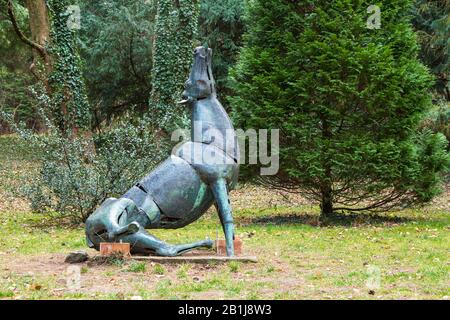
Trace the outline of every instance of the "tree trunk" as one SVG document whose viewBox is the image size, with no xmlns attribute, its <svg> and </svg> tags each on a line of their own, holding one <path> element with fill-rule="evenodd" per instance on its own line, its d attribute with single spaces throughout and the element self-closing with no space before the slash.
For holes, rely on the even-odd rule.
<svg viewBox="0 0 450 320">
<path fill-rule="evenodd" d="M 322 179 L 321 186 L 321 193 L 322 197 L 321 202 L 321 219 L 331 215 L 333 212 L 333 201 L 332 178 L 331 157 L 326 151 L 326 147 L 322 147 L 322 165 L 325 171 L 325 175 Z M 324 142 L 328 142 L 326 145 L 329 143 L 332 138 L 332 133 L 330 125 L 325 115 L 322 115 L 321 119 L 322 125 L 322 137 Z"/>
<path fill-rule="evenodd" d="M 48 13 L 47 5 L 45 0 L 25 0 L 25 5 L 28 10 L 29 16 L 29 24 L 31 35 L 31 39 L 28 39 L 22 31 L 21 31 L 15 16 L 13 2 L 10 0 L 8 2 L 8 8 L 10 19 L 12 22 L 16 32 L 22 41 L 31 47 L 33 52 L 33 61 L 30 66 L 30 71 L 37 79 L 43 83 L 48 94 L 51 95 L 51 90 L 48 81 L 49 76 L 52 70 L 52 60 L 51 56 L 48 52 L 47 48 L 50 41 L 50 23 Z"/>
<path fill-rule="evenodd" d="M 321 206 L 321 218 L 324 218 L 329 216 L 332 215 L 333 211 L 333 204 L 332 189 L 331 185 L 326 184 L 321 190 L 322 198 L 320 208 Z"/>
<path fill-rule="evenodd" d="M 46 48 L 50 41 L 50 25 L 48 11 L 47 6 L 45 0 L 26 0 L 25 3 L 29 13 L 29 23 L 31 34 L 31 40 L 35 43 L 44 48 Z M 44 79 L 48 79 L 47 78 L 51 72 L 52 68 L 51 56 L 47 53 L 46 49 L 44 54 L 43 54 L 35 49 L 33 50 L 35 59 L 34 64 L 35 65 L 39 58 L 43 58 L 44 68 L 44 73 L 45 71 Z M 36 72 L 33 69 L 32 72 Z"/>
<path fill-rule="evenodd" d="M 48 43 L 50 42 L 50 25 L 46 1 L 44 0 L 26 0 L 25 4 L 29 13 L 29 23 L 31 34 L 31 39 L 29 39 L 21 29 L 15 15 L 14 5 L 12 0 L 8 0 L 7 3 L 9 17 L 15 31 L 19 37 L 24 43 L 32 48 L 34 56 L 34 60 L 30 67 L 30 71 L 40 80 L 44 82 L 48 88 L 47 79 L 52 67 L 51 56 L 47 50 Z M 44 66 L 44 70 L 38 70 L 39 61 L 42 61 L 42 65 Z"/>
<path fill-rule="evenodd" d="M 53 69 L 53 60 L 50 53 L 47 50 L 51 40 L 50 37 L 50 20 L 46 0 L 25 0 L 25 5 L 28 10 L 29 18 L 29 24 L 31 35 L 31 41 L 43 48 L 42 50 L 32 49 L 33 53 L 33 61 L 30 67 L 30 72 L 44 85 L 46 93 L 50 97 L 53 92 L 51 84 L 48 82 Z"/>
<path fill-rule="evenodd" d="M 49 23 L 48 12 L 45 0 L 26 0 L 26 6 L 29 12 L 29 23 L 33 41 L 43 46 L 50 40 L 50 27 Z"/>
</svg>

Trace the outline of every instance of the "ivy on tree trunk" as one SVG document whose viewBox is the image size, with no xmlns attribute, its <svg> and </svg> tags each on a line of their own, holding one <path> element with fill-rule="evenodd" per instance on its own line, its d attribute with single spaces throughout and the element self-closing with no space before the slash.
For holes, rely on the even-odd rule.
<svg viewBox="0 0 450 320">
<path fill-rule="evenodd" d="M 197 1 L 191 0 L 158 0 L 154 42 L 153 68 L 152 71 L 152 90 L 150 98 L 150 109 L 156 111 L 157 117 L 161 127 L 166 131 L 170 131 L 174 125 L 183 123 L 186 113 L 181 111 L 179 107 L 176 105 L 176 101 L 180 99 L 184 83 L 187 79 L 192 59 L 192 54 L 195 43 L 198 19 L 198 6 Z"/>
<path fill-rule="evenodd" d="M 52 19 L 52 30 L 51 34 L 52 40 L 50 51 L 55 57 L 54 69 L 50 76 L 50 84 L 53 90 L 52 95 L 52 104 L 55 106 L 54 113 L 55 118 L 61 117 L 58 122 L 62 131 L 73 131 L 74 134 L 80 128 L 89 128 L 91 119 L 90 107 L 88 101 L 80 67 L 81 61 L 77 49 L 76 37 L 75 30 L 70 29 L 68 22 L 72 13 L 68 9 L 72 2 L 65 0 L 50 0 L 48 3 Z"/>
</svg>

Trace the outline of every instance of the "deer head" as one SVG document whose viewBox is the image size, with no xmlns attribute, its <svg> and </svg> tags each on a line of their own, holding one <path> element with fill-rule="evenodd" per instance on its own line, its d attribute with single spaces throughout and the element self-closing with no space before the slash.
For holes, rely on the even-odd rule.
<svg viewBox="0 0 450 320">
<path fill-rule="evenodd" d="M 212 72 L 212 49 L 201 47 L 197 47 L 194 52 L 194 61 L 189 78 L 185 84 L 185 90 L 183 94 L 183 99 L 179 104 L 187 104 L 199 100 L 204 99 L 216 94 L 215 83 Z"/>
</svg>

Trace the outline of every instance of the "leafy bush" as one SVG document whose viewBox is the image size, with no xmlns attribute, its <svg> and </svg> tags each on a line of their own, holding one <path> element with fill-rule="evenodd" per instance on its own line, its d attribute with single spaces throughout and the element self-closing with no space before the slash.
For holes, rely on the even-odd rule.
<svg viewBox="0 0 450 320">
<path fill-rule="evenodd" d="M 138 120 L 131 117 L 133 104 L 125 100 L 126 110 L 122 118 L 106 124 L 101 121 L 96 122 L 95 131 L 91 130 L 92 109 L 85 93 L 85 85 L 81 73 L 82 65 L 77 46 L 77 35 L 67 27 L 68 14 L 66 9 L 68 1 L 48 1 L 52 30 L 52 42 L 48 49 L 55 60 L 48 82 L 50 89 L 41 82 L 30 88 L 34 96 L 30 100 L 38 114 L 39 120 L 47 130 L 45 135 L 36 135 L 25 129 L 25 125 L 16 125 L 14 115 L 6 109 L 0 110 L 0 117 L 24 139 L 43 152 L 40 171 L 31 184 L 26 183 L 22 190 L 31 203 L 33 210 L 48 213 L 56 217 L 68 218 L 75 223 L 84 222 L 93 211 L 108 197 L 119 196 L 128 190 L 133 184 L 147 173 L 164 157 L 168 154 L 168 146 L 162 142 L 158 142 L 155 135 L 158 129 L 147 115 Z"/>
<path fill-rule="evenodd" d="M 153 272 L 158 275 L 162 275 L 165 274 L 166 270 L 165 270 L 164 266 L 163 266 L 160 264 L 156 264 L 153 269 Z"/>
<path fill-rule="evenodd" d="M 15 126 L 10 116 L 8 121 L 24 139 L 41 150 L 43 155 L 40 173 L 31 183 L 24 186 L 21 190 L 30 201 L 33 211 L 46 213 L 56 217 L 67 218 L 74 223 L 84 222 L 105 199 L 122 195 L 166 156 L 169 150 L 168 146 L 157 142 L 151 122 L 147 117 L 139 120 L 134 120 L 128 116 L 124 116 L 121 120 L 108 127 L 91 134 L 83 134 L 68 136 L 63 134 L 53 126 L 50 120 L 46 117 L 46 123 L 49 128 L 48 134 L 42 135 L 36 135 L 21 127 Z M 3 119 L 8 117 L 3 113 Z"/>
</svg>

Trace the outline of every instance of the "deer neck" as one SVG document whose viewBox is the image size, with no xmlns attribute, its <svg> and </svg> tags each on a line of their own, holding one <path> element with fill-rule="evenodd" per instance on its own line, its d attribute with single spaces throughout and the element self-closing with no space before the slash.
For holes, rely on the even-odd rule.
<svg viewBox="0 0 450 320">
<path fill-rule="evenodd" d="M 208 144 L 213 145 L 222 150 L 234 158 L 236 153 L 236 138 L 234 128 L 228 115 L 223 107 L 217 98 L 216 94 L 214 94 L 204 99 L 198 100 L 194 103 L 192 117 L 192 134 L 191 138 L 193 142 Z"/>
</svg>

